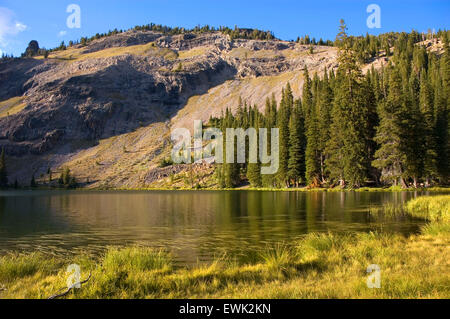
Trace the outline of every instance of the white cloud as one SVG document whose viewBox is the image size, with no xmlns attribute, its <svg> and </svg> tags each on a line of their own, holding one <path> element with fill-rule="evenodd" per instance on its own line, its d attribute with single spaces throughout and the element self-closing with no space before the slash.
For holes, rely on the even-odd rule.
<svg viewBox="0 0 450 319">
<path fill-rule="evenodd" d="M 61 31 L 58 33 L 58 37 L 62 37 L 66 35 L 67 33 L 67 31 L 63 31 L 65 30 Z"/>
<path fill-rule="evenodd" d="M 19 33 L 24 31 L 28 28 L 26 25 L 14 19 L 14 12 L 4 7 L 0 7 L 0 45 L 5 46 L 8 44 L 8 39 L 15 36 Z"/>
<path fill-rule="evenodd" d="M 27 28 L 28 27 L 20 22 L 16 22 L 15 27 L 18 32 L 22 32 L 26 30 Z"/>
</svg>

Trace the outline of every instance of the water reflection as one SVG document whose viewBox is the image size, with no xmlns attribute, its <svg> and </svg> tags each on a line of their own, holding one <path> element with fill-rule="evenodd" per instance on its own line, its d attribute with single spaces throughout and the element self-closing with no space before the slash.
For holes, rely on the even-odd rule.
<svg viewBox="0 0 450 319">
<path fill-rule="evenodd" d="M 368 213 L 369 207 L 391 203 L 397 205 L 420 194 L 411 192 L 386 193 L 336 192 L 263 192 L 251 191 L 165 192 L 161 191 L 147 192 L 46 192 L 42 191 L 32 192 L 0 192 L 0 254 L 9 250 L 42 251 L 58 254 L 75 253 L 80 250 L 96 253 L 111 245 L 139 244 L 170 249 L 180 262 L 195 262 L 199 260 L 206 260 L 225 251 L 241 256 L 277 241 L 289 242 L 311 232 L 336 231 L 340 232 L 380 230 L 390 232 L 410 233 L 418 231 L 421 221 L 406 218 L 388 221 L 373 220 Z"/>
</svg>

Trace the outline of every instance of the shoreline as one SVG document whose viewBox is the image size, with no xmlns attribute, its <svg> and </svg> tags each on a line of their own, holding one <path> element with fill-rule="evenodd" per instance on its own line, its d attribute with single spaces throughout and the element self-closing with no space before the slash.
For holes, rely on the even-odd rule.
<svg viewBox="0 0 450 319">
<path fill-rule="evenodd" d="M 301 188 L 255 188 L 248 187 L 244 188 L 201 188 L 197 189 L 193 188 L 122 188 L 100 189 L 94 189 L 97 190 L 106 190 L 145 191 L 248 191 L 271 192 L 403 192 L 407 191 L 409 192 L 418 191 L 422 192 L 426 191 L 435 192 L 450 192 L 450 187 L 441 187 L 419 188 L 407 188 L 405 189 L 389 187 L 390 188 L 384 188 L 376 187 L 372 188 L 366 187 L 357 189 L 353 189 L 323 188 L 309 188 L 305 187 Z"/>
<path fill-rule="evenodd" d="M 75 188 L 71 189 L 63 188 L 50 188 L 46 187 L 28 188 L 23 188 L 15 189 L 11 188 L 0 190 L 1 191 L 78 191 L 153 191 L 178 191 L 182 192 L 189 191 L 193 192 L 198 191 L 208 192 L 217 191 L 247 191 L 270 192 L 389 192 L 393 193 L 398 192 L 444 192 L 442 193 L 450 192 L 450 187 L 436 186 L 437 187 L 421 188 L 411 188 L 389 187 L 384 188 L 380 187 L 363 187 L 358 189 L 334 188 L 309 188 L 305 187 L 299 188 L 254 188 L 250 187 L 236 188 L 171 188 L 167 187 L 161 188 L 155 187 L 157 188 L 128 188 L 124 187 L 114 188 Z"/>
</svg>

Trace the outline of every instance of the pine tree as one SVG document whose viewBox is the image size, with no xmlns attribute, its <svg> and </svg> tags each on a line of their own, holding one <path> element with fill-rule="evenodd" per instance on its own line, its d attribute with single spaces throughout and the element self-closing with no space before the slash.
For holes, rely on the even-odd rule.
<svg viewBox="0 0 450 319">
<path fill-rule="evenodd" d="M 428 185 L 433 182 L 448 183 L 450 146 L 448 138 L 449 130 L 448 108 L 450 95 L 450 59 L 447 32 L 443 32 L 444 54 L 437 55 L 416 44 L 421 39 L 417 32 L 377 37 L 368 35 L 363 38 L 348 37 L 343 20 L 336 42 L 339 48 L 339 66 L 337 72 L 325 70 L 322 80 L 316 73 L 312 79 L 305 68 L 302 101 L 294 101 L 289 83 L 282 91 L 282 97 L 278 108 L 274 96 L 266 101 L 264 116 L 255 108 L 240 100 L 235 118 L 230 112 L 215 121 L 223 127 L 265 127 L 269 129 L 269 151 L 271 147 L 270 128 L 277 127 L 280 131 L 280 169 L 275 176 L 268 175 L 260 176 L 259 163 L 248 163 L 248 155 L 245 164 L 217 165 L 218 184 L 233 188 L 239 181 L 241 174 L 246 174 L 249 181 L 253 186 L 280 187 L 298 186 L 305 179 L 309 185 L 327 184 L 354 187 L 360 187 L 369 177 L 377 182 L 382 181 L 405 187 L 411 182 L 416 188 L 422 179 Z M 363 76 L 359 63 L 377 55 L 380 48 L 384 46 L 388 52 L 393 43 L 395 48 L 390 64 L 377 71 L 374 67 Z M 300 42 L 310 41 L 306 38 Z"/>
<path fill-rule="evenodd" d="M 346 33 L 346 25 L 342 19 L 338 39 L 340 44 L 338 61 L 339 61 L 338 73 L 341 78 L 339 81 L 339 86 L 336 93 L 334 102 L 332 135 L 330 141 L 328 149 L 330 156 L 335 157 L 328 161 L 328 166 L 333 173 L 334 177 L 339 179 L 341 185 L 345 184 L 345 179 L 349 182 L 351 187 L 360 187 L 367 177 L 368 167 L 369 150 L 367 138 L 369 110 L 365 94 L 367 93 L 363 82 L 361 70 L 357 62 L 356 57 L 351 48 L 351 44 Z"/>
<path fill-rule="evenodd" d="M 443 40 L 444 44 L 444 53 L 441 60 L 442 79 L 443 95 L 447 102 L 447 111 L 450 106 L 450 47 L 449 40 L 448 36 L 445 35 Z"/>
<path fill-rule="evenodd" d="M 261 187 L 262 185 L 261 170 L 261 166 L 258 159 L 258 163 L 248 163 L 247 168 L 247 177 L 252 187 Z M 250 113 L 251 119 L 249 122 L 251 127 L 254 127 L 258 133 L 261 122 L 257 108 L 256 109 L 256 105 L 249 113 Z M 259 149 L 258 147 L 258 151 L 259 153 Z"/>
<path fill-rule="evenodd" d="M 377 129 L 375 140 L 379 145 L 379 149 L 375 152 L 375 159 L 373 163 L 374 167 L 378 168 L 382 173 L 382 181 L 393 182 L 395 186 L 400 179 L 402 186 L 406 186 L 403 176 L 404 171 L 403 167 L 405 160 L 405 155 L 402 149 L 402 130 L 401 123 L 405 101 L 401 85 L 401 78 L 399 72 L 394 68 L 391 73 L 389 84 L 389 93 L 386 101 L 381 103 L 378 111 L 380 118 L 380 123 Z"/>
<path fill-rule="evenodd" d="M 439 73 L 440 77 L 437 85 L 435 89 L 435 96 L 434 100 L 435 106 L 436 127 L 435 131 L 438 161 L 437 159 L 437 170 L 441 185 L 448 183 L 450 164 L 450 144 L 449 137 L 450 125 L 449 118 L 450 92 L 450 55 L 448 42 L 445 36 L 444 47 L 445 52 L 441 59 L 439 68 L 441 72 Z"/>
<path fill-rule="evenodd" d="M 66 188 L 74 188 L 78 185 L 77 184 L 75 177 L 71 175 L 71 172 L 69 168 L 67 167 L 66 166 L 63 170 L 59 179 L 59 183 L 60 185 L 65 187 Z"/>
<path fill-rule="evenodd" d="M 316 109 L 314 106 L 312 91 L 312 83 L 307 68 L 305 68 L 303 78 L 304 76 L 303 96 L 302 105 L 305 116 L 305 123 L 306 133 L 305 133 L 307 141 L 305 153 L 306 179 L 307 184 L 317 186 L 319 183 L 320 168 L 319 151 L 319 130 Z"/>
<path fill-rule="evenodd" d="M 222 165 L 223 171 L 224 184 L 226 188 L 232 188 L 236 186 L 240 181 L 239 174 L 240 176 L 240 168 L 237 162 L 236 157 L 237 156 L 236 151 L 236 144 L 234 140 L 235 150 L 234 155 L 234 159 L 233 163 L 226 163 L 226 142 L 222 143 L 224 144 L 224 153 L 223 151 L 225 161 Z M 227 136 L 226 132 L 227 128 L 236 128 L 236 121 L 230 110 L 226 109 L 225 117 L 222 123 L 222 130 L 225 141 L 227 140 Z"/>
<path fill-rule="evenodd" d="M 318 111 L 319 115 L 317 119 L 318 123 L 319 138 L 317 143 L 319 156 L 320 174 L 321 182 L 325 183 L 327 174 L 325 165 L 326 159 L 326 145 L 330 138 L 331 118 L 332 105 L 333 97 L 333 93 L 328 79 L 327 68 L 324 72 L 323 82 L 321 88 L 319 92 L 320 95 L 318 99 Z"/>
<path fill-rule="evenodd" d="M 274 93 L 271 98 L 266 100 L 266 104 L 264 116 L 265 123 L 265 127 L 268 133 L 267 136 L 267 145 L 268 143 L 267 149 L 269 153 L 271 149 L 271 129 L 276 127 L 277 117 L 277 104 Z M 275 178 L 274 174 L 266 174 L 262 176 L 262 182 L 263 186 L 268 187 L 275 187 Z"/>
<path fill-rule="evenodd" d="M 34 174 L 33 174 L 30 182 L 30 186 L 31 188 L 35 188 L 37 185 L 36 181 L 35 180 Z"/>
<path fill-rule="evenodd" d="M 437 176 L 436 158 L 437 158 L 436 150 L 435 129 L 435 125 L 434 110 L 432 90 L 426 73 L 425 69 L 422 69 L 420 79 L 420 93 L 419 100 L 420 110 L 424 119 L 425 128 L 424 132 L 425 142 L 424 167 L 425 184 L 428 186 L 433 178 Z"/>
<path fill-rule="evenodd" d="M 304 174 L 305 167 L 304 158 L 305 154 L 304 143 L 305 139 L 304 132 L 304 126 L 302 114 L 300 101 L 297 100 L 291 116 L 289 125 L 290 137 L 289 159 L 288 162 L 288 177 L 295 187 L 298 187 L 303 178 Z"/>
<path fill-rule="evenodd" d="M 290 114 L 292 109 L 293 103 L 293 97 L 291 88 L 289 82 L 284 90 L 283 88 L 282 99 L 280 105 L 277 121 L 277 125 L 279 129 L 280 134 L 279 149 L 279 161 L 278 182 L 281 187 L 288 186 L 288 169 L 289 147 L 289 126 Z"/>
<path fill-rule="evenodd" d="M 8 180 L 6 164 L 5 155 L 5 151 L 3 147 L 1 154 L 0 161 L 0 188 L 3 188 L 8 187 Z"/>
<path fill-rule="evenodd" d="M 402 141 L 400 150 L 405 154 L 404 166 L 404 177 L 412 179 L 414 188 L 418 186 L 418 179 L 422 176 L 423 172 L 424 161 L 423 157 L 424 151 L 424 130 L 422 114 L 419 109 L 419 98 L 418 100 L 419 84 L 416 72 L 411 72 L 410 78 L 408 82 L 407 90 L 406 94 L 408 98 L 406 102 L 407 103 L 407 107 L 403 109 L 401 116 L 400 127 L 401 131 L 400 136 Z"/>
<path fill-rule="evenodd" d="M 341 120 L 342 116 L 340 108 L 334 106 L 332 110 L 332 118 L 331 131 L 330 138 L 326 145 L 325 154 L 326 152 L 326 159 L 325 164 L 329 175 L 329 179 L 334 183 L 338 181 L 341 187 L 345 186 L 345 170 L 344 159 L 345 155 L 344 148 L 344 141 L 342 137 L 340 132 L 344 131 L 344 126 Z"/>
<path fill-rule="evenodd" d="M 371 74 L 367 74 L 363 82 L 363 95 L 365 100 L 364 104 L 366 106 L 367 118 L 365 122 L 365 129 L 363 133 L 367 150 L 367 158 L 365 164 L 367 168 L 367 172 L 368 176 L 371 176 L 374 181 L 378 183 L 379 178 L 379 174 L 377 169 L 372 166 L 372 164 L 377 146 L 376 142 L 374 140 L 376 133 L 376 128 L 379 124 L 379 119 L 377 111 L 377 95 L 380 95 L 375 92 L 377 86 L 372 82 L 378 79 L 371 77 Z"/>
</svg>

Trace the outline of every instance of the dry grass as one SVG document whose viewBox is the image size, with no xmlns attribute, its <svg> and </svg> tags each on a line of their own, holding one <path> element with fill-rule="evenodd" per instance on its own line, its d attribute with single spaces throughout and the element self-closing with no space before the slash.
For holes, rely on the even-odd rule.
<svg viewBox="0 0 450 319">
<path fill-rule="evenodd" d="M 203 47 L 197 47 L 199 48 L 194 48 L 190 50 L 184 51 L 179 51 L 178 54 L 178 58 L 182 60 L 189 59 L 195 57 L 197 57 L 203 55 L 207 52 L 207 48 Z"/>
<path fill-rule="evenodd" d="M 198 119 L 207 122 L 210 116 L 214 116 L 219 117 L 226 107 L 236 111 L 240 97 L 251 105 L 257 105 L 263 111 L 265 105 L 261 101 L 265 102 L 266 98 L 271 98 L 273 92 L 278 100 L 281 98 L 280 93 L 283 87 L 289 82 L 293 91 L 295 96 L 300 96 L 303 82 L 302 76 L 302 72 L 286 72 L 273 76 L 262 76 L 255 78 L 248 78 L 232 80 L 227 81 L 211 89 L 206 94 L 190 97 L 184 108 L 179 111 L 175 117 L 171 120 L 175 127 L 184 127 L 191 128 L 194 120 Z"/>
<path fill-rule="evenodd" d="M 25 98 L 23 97 L 14 97 L 7 100 L 3 101 L 0 102 L 0 118 L 6 117 L 20 112 L 21 111 L 26 107 L 26 103 L 23 102 Z"/>
<path fill-rule="evenodd" d="M 144 179 L 149 170 L 157 166 L 158 154 L 164 147 L 165 140 L 167 140 L 168 130 L 164 123 L 156 123 L 145 127 L 139 128 L 132 132 L 115 136 L 99 141 L 98 145 L 82 149 L 62 164 L 61 167 L 69 167 L 72 173 L 76 176 L 78 181 L 83 183 L 89 179 L 90 183 L 87 187 L 104 189 L 111 188 L 145 188 Z M 41 181 L 45 183 L 45 178 Z"/>
<path fill-rule="evenodd" d="M 139 56 L 145 56 L 162 57 L 167 60 L 175 60 L 179 57 L 175 51 L 165 48 L 158 48 L 153 42 L 145 44 L 123 47 L 114 47 L 90 53 L 83 53 L 84 48 L 68 48 L 67 50 L 57 51 L 49 55 L 49 59 L 54 59 L 73 62 L 76 61 L 81 61 L 89 59 L 101 58 L 105 58 L 129 54 Z"/>
<path fill-rule="evenodd" d="M 273 50 L 253 50 L 243 47 L 239 47 L 231 50 L 229 54 L 230 56 L 235 58 L 242 59 L 263 58 L 273 58 L 276 56 L 276 52 Z"/>
<path fill-rule="evenodd" d="M 65 285 L 66 274 L 65 269 L 69 263 L 75 262 L 81 264 L 82 279 L 92 272 L 93 279 L 81 289 L 70 294 L 68 298 L 450 298 L 450 280 L 447 273 L 450 259 L 448 235 L 425 235 L 408 238 L 399 236 L 376 234 L 340 235 L 325 234 L 308 236 L 294 245 L 283 245 L 267 250 L 254 262 L 238 263 L 231 258 L 221 258 L 209 264 L 179 269 L 174 268 L 170 255 L 145 248 L 110 249 L 99 261 L 76 259 L 72 261 L 50 263 L 36 255 L 32 258 L 46 265 L 27 268 L 9 277 L 12 271 L 6 272 L 1 268 L 3 283 L 7 290 L 0 294 L 1 298 L 41 298 L 49 296 Z M 367 275 L 366 268 L 373 263 L 381 267 L 381 289 L 371 289 L 366 286 Z M 7 257 L 2 257 L 2 264 L 13 265 Z"/>
</svg>

